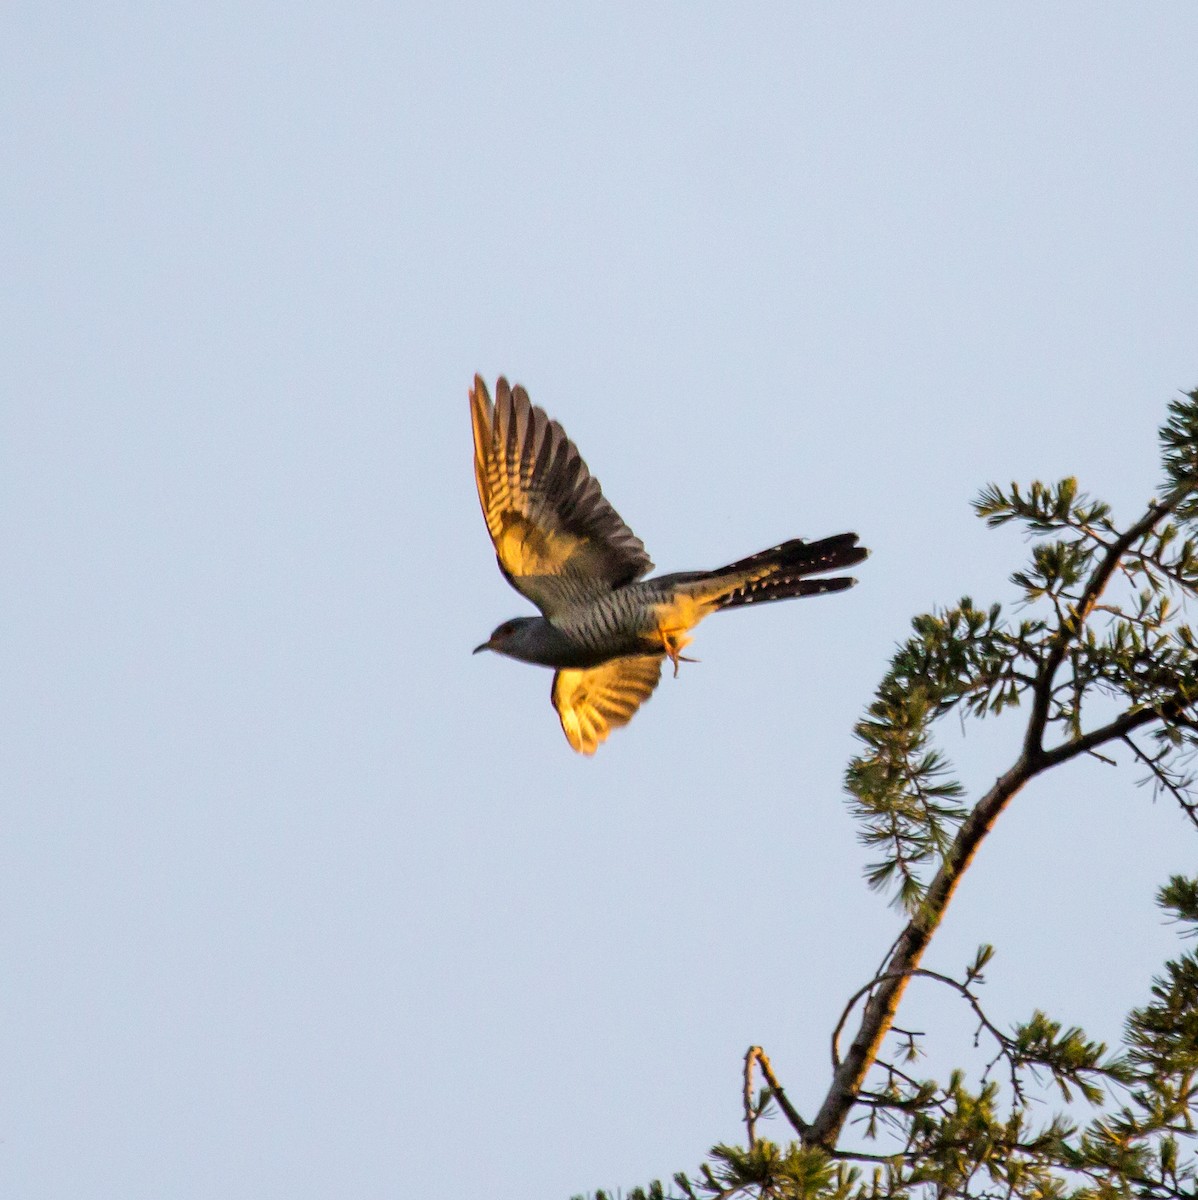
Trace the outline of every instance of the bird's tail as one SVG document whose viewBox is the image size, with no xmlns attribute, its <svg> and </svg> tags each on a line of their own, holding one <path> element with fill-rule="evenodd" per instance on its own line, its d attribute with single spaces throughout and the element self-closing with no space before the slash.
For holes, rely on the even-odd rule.
<svg viewBox="0 0 1198 1200">
<path fill-rule="evenodd" d="M 847 576 L 811 578 L 824 572 L 846 569 L 864 560 L 870 552 L 857 544 L 857 534 L 847 533 L 812 542 L 793 539 L 712 571 L 698 573 L 681 583 L 681 588 L 707 612 L 769 601 L 840 591 L 851 587 L 857 580 Z"/>
</svg>

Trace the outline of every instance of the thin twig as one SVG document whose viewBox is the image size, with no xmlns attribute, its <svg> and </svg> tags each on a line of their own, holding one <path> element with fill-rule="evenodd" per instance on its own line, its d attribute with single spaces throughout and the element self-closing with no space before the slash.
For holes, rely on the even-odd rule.
<svg viewBox="0 0 1198 1200">
<path fill-rule="evenodd" d="M 752 1073 L 754 1064 L 758 1065 L 765 1080 L 780 1108 L 798 1135 L 805 1140 L 810 1128 L 790 1102 L 775 1074 L 769 1059 L 761 1046 L 755 1045 L 749 1048 L 745 1056 L 744 1081 L 744 1100 L 745 1116 L 750 1148 L 755 1144 L 755 1125 L 756 1115 L 752 1100 Z"/>
<path fill-rule="evenodd" d="M 902 1151 L 889 1155 L 882 1155 L 853 1151 L 834 1150 L 829 1153 L 829 1157 L 841 1161 L 856 1161 L 889 1165 L 893 1165 L 900 1161 L 907 1160 L 913 1157 L 913 1153 L 909 1151 Z"/>
<path fill-rule="evenodd" d="M 1130 737 L 1125 735 L 1122 740 L 1130 747 L 1137 759 L 1146 765 L 1156 780 L 1158 785 L 1172 794 L 1191 823 L 1198 827 L 1198 803 L 1188 798 L 1183 790 L 1172 780 L 1160 765 L 1159 761 L 1144 753 Z"/>
</svg>

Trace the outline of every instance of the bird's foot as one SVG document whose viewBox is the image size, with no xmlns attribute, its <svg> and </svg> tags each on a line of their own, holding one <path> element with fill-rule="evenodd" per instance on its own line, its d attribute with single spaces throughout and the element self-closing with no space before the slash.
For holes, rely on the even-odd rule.
<svg viewBox="0 0 1198 1200">
<path fill-rule="evenodd" d="M 697 663 L 701 661 L 696 658 L 685 656 L 676 652 L 668 655 L 673 663 L 673 677 L 677 678 L 679 673 L 679 665 L 681 662 L 692 663 Z"/>
<path fill-rule="evenodd" d="M 659 627 L 658 631 L 661 637 L 664 652 L 673 664 L 673 675 L 677 679 L 680 662 L 697 663 L 698 659 L 682 655 L 681 650 L 691 641 L 683 634 L 668 633 Z"/>
</svg>

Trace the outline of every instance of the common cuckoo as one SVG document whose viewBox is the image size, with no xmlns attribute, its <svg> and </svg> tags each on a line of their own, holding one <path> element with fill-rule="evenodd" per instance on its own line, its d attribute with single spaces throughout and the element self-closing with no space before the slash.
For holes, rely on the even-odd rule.
<svg viewBox="0 0 1198 1200">
<path fill-rule="evenodd" d="M 840 591 L 856 583 L 851 577 L 810 578 L 820 573 L 851 567 L 869 554 L 851 532 L 809 543 L 796 538 L 714 570 L 675 573 L 642 579 L 653 565 L 642 543 L 615 512 L 562 427 L 530 402 L 524 389 L 499 378 L 494 405 L 481 377 L 476 376 L 471 398 L 476 486 L 501 571 L 510 584 L 541 610 L 540 617 L 518 617 L 501 624 L 475 652 L 490 650 L 519 660 L 555 668 L 551 696 L 570 746 L 591 755 L 614 728 L 627 724 L 658 683 L 664 657 L 671 659 L 675 676 L 690 638 L 687 632 L 711 612 L 762 602 Z"/>
</svg>

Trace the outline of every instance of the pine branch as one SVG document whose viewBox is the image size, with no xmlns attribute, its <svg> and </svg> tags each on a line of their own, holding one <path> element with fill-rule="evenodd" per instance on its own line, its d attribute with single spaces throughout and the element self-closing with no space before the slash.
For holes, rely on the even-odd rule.
<svg viewBox="0 0 1198 1200">
<path fill-rule="evenodd" d="M 1033 689 L 1033 704 L 1024 742 L 1024 757 L 1030 765 L 1043 753 L 1043 741 L 1053 690 L 1054 678 L 1068 651 L 1129 548 L 1149 534 L 1156 525 L 1181 502 L 1184 494 L 1179 491 L 1168 503 L 1150 504 L 1144 516 L 1111 544 L 1088 580 L 1078 602 L 1059 623 Z"/>
<path fill-rule="evenodd" d="M 857 1032 L 842 1062 L 836 1066 L 828 1093 L 809 1130 L 806 1142 L 833 1150 L 867 1074 L 890 1028 L 909 979 L 916 973 L 930 939 L 941 922 L 959 882 L 988 833 L 1011 800 L 1038 774 L 1116 741 L 1153 722 L 1165 722 L 1180 715 L 1189 704 L 1185 696 L 1174 697 L 1158 708 L 1146 707 L 1127 712 L 1099 728 L 1075 736 L 1046 751 L 1043 740 L 1052 709 L 1056 675 L 1128 550 L 1146 537 L 1188 494 L 1179 490 L 1165 503 L 1152 503 L 1137 522 L 1110 543 L 1086 579 L 1078 599 L 1061 612 L 1060 621 L 1050 637 L 1032 688 L 1032 705 L 1019 757 L 968 813 L 879 976 L 865 989 L 869 992 Z"/>
</svg>

